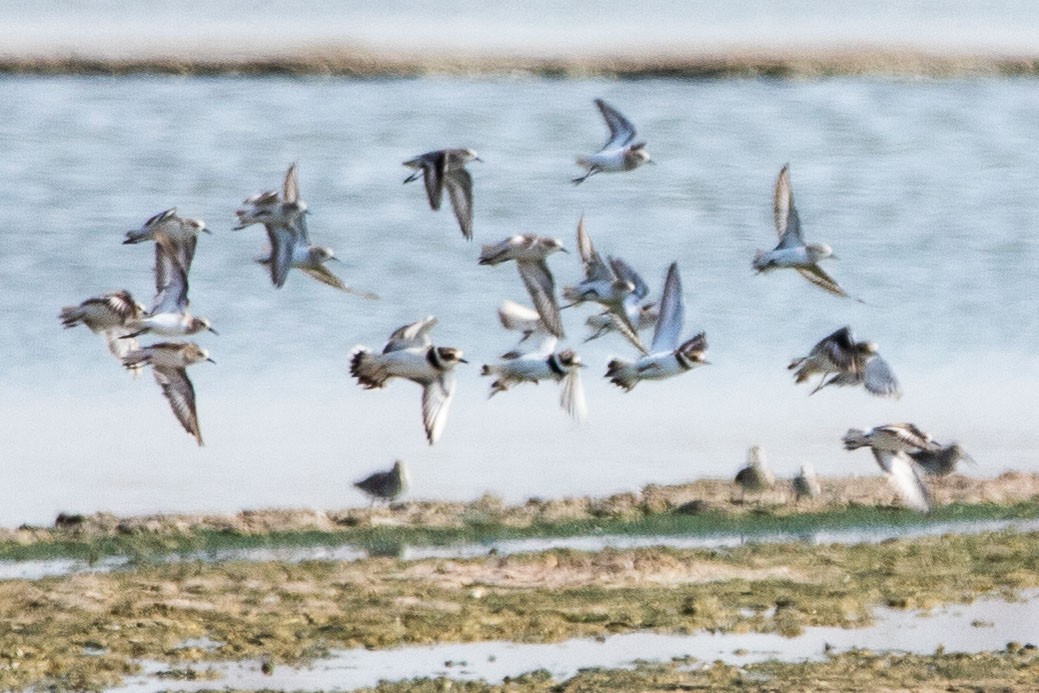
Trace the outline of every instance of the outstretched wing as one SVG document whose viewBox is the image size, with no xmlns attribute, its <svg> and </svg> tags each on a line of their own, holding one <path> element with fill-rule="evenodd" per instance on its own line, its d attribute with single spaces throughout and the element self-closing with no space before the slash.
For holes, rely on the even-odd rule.
<svg viewBox="0 0 1039 693">
<path fill-rule="evenodd" d="M 602 149 L 612 149 L 625 146 L 635 138 L 636 132 L 634 125 L 618 111 L 601 99 L 595 99 L 595 103 L 599 109 L 609 129 L 609 136 Z"/>
<path fill-rule="evenodd" d="M 429 334 L 431 328 L 437 324 L 437 317 L 430 315 L 413 323 L 400 327 L 391 334 L 384 349 L 383 353 L 412 348 L 424 348 L 431 345 Z"/>
<path fill-rule="evenodd" d="M 878 355 L 872 355 L 865 363 L 862 374 L 863 385 L 872 394 L 885 397 L 900 398 L 902 393 L 897 379 L 888 363 Z"/>
<path fill-rule="evenodd" d="M 850 298 L 850 296 L 826 273 L 816 264 L 806 267 L 796 267 L 797 271 L 806 279 L 813 284 L 836 296 Z"/>
<path fill-rule="evenodd" d="M 423 422 L 428 442 L 431 446 L 438 441 L 446 424 L 450 404 L 454 394 L 455 386 L 455 378 L 453 373 L 449 370 L 442 373 L 438 379 L 424 384 L 422 399 L 422 410 Z"/>
<path fill-rule="evenodd" d="M 443 179 L 451 201 L 454 213 L 464 237 L 468 240 L 472 240 L 472 178 L 469 172 L 463 168 L 453 168 L 448 170 Z"/>
<path fill-rule="evenodd" d="M 652 343 L 650 349 L 651 353 L 659 353 L 673 350 L 677 348 L 683 326 L 684 316 L 684 303 L 682 295 L 682 287 L 677 262 L 673 262 L 668 269 L 663 289 L 660 312 Z"/>
<path fill-rule="evenodd" d="M 203 445 L 197 418 L 194 389 L 183 368 L 170 368 L 153 366 L 154 375 L 178 420 L 187 432 L 195 437 L 199 446 Z"/>
<path fill-rule="evenodd" d="M 562 380 L 561 384 L 560 403 L 565 412 L 577 422 L 581 422 L 587 417 L 587 405 L 579 368 L 572 368 Z"/>
<path fill-rule="evenodd" d="M 774 188 L 773 201 L 774 223 L 780 240 L 777 249 L 804 246 L 798 214 L 794 202 L 789 176 L 789 164 L 784 164 L 778 176 Z"/>
<path fill-rule="evenodd" d="M 517 268 L 524 283 L 544 324 L 550 333 L 561 338 L 565 336 L 554 291 L 554 280 L 544 260 L 528 260 L 526 261 L 517 261 Z"/>
</svg>

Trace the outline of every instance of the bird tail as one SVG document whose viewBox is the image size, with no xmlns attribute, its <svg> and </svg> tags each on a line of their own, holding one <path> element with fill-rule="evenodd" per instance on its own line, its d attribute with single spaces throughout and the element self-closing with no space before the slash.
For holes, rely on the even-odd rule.
<svg viewBox="0 0 1039 693">
<path fill-rule="evenodd" d="M 70 306 L 64 308 L 60 311 L 59 318 L 61 319 L 62 323 L 65 328 L 71 328 L 79 324 L 84 319 L 84 313 L 79 306 Z"/>
<path fill-rule="evenodd" d="M 639 380 L 638 372 L 633 363 L 619 359 L 613 359 L 608 364 L 606 375 L 613 383 L 627 391 L 632 390 Z"/>
<path fill-rule="evenodd" d="M 869 446 L 870 444 L 864 431 L 852 428 L 848 430 L 844 437 L 842 439 L 844 443 L 846 450 L 854 450 L 863 447 Z"/>
<path fill-rule="evenodd" d="M 357 379 L 359 384 L 366 389 L 374 389 L 383 387 L 387 378 L 374 354 L 364 347 L 358 347 L 353 351 L 350 361 L 350 374 Z"/>
</svg>

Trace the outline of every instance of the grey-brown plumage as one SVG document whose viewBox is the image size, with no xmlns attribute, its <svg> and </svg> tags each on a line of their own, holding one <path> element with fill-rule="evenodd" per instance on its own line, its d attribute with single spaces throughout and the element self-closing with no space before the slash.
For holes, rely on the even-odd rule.
<svg viewBox="0 0 1039 693">
<path fill-rule="evenodd" d="M 793 478 L 791 482 L 795 495 L 796 500 L 799 501 L 805 498 L 814 498 L 821 495 L 821 486 L 811 465 L 806 464 L 801 466 L 798 474 Z"/>
<path fill-rule="evenodd" d="M 757 493 L 773 488 L 775 483 L 775 476 L 767 467 L 764 450 L 759 446 L 755 445 L 748 449 L 746 465 L 738 471 L 735 477 L 736 484 L 740 486 L 744 493 L 748 492 Z"/>
<path fill-rule="evenodd" d="M 908 453 L 911 458 L 929 475 L 938 477 L 947 476 L 954 472 L 957 464 L 962 461 L 972 465 L 976 464 L 973 458 L 956 442 L 934 449 L 926 449 Z"/>
<path fill-rule="evenodd" d="M 194 387 L 186 373 L 186 367 L 202 361 L 213 362 L 206 350 L 191 342 L 161 342 L 132 351 L 123 358 L 124 365 L 129 368 L 151 365 L 155 377 L 170 405 L 173 412 L 185 430 L 195 438 L 199 446 L 203 445 L 197 414 Z"/>
<path fill-rule="evenodd" d="M 530 234 L 512 236 L 494 244 L 487 244 L 482 247 L 478 262 L 482 265 L 497 265 L 511 260 L 515 261 L 518 272 L 547 330 L 553 335 L 560 338 L 565 337 L 559 311 L 558 302 L 555 295 L 555 282 L 545 260 L 551 254 L 558 251 L 566 252 L 561 241 L 557 239 Z"/>
<path fill-rule="evenodd" d="M 393 501 L 408 490 L 410 483 L 410 477 L 403 461 L 397 460 L 391 470 L 374 473 L 364 479 L 354 483 L 356 487 L 371 497 L 373 505 L 376 500 Z"/>
<path fill-rule="evenodd" d="M 482 161 L 471 148 L 437 150 L 426 153 L 404 162 L 403 165 L 417 170 L 404 180 L 404 184 L 411 182 L 422 176 L 430 206 L 435 211 L 440 209 L 444 189 L 447 189 L 457 222 L 466 240 L 472 240 L 473 208 L 472 177 L 464 165 L 471 161 Z"/>
<path fill-rule="evenodd" d="M 900 386 L 891 368 L 877 353 L 878 347 L 874 341 L 856 341 L 850 327 L 846 325 L 822 339 L 813 347 L 807 356 L 795 359 L 788 365 L 788 369 L 794 371 L 795 383 L 800 384 L 817 374 L 821 374 L 820 381 L 810 395 L 829 385 L 845 386 L 862 385 L 873 395 L 897 398 L 901 396 Z"/>
<path fill-rule="evenodd" d="M 82 324 L 87 326 L 91 331 L 104 337 L 109 350 L 120 362 L 129 353 L 138 347 L 137 341 L 130 336 L 135 332 L 134 323 L 145 314 L 145 308 L 135 301 L 128 291 L 122 290 L 87 299 L 76 306 L 66 306 L 60 311 L 59 318 L 66 329 Z M 136 366 L 130 369 L 136 375 L 142 367 Z"/>
<path fill-rule="evenodd" d="M 916 452 L 935 451 L 941 447 L 928 435 L 911 423 L 898 423 L 879 426 L 867 432 L 857 429 L 850 429 L 842 439 L 847 451 L 869 446 L 876 462 L 905 505 L 921 512 L 928 512 L 930 508 L 930 492 L 918 473 L 918 467 L 911 455 Z"/>
</svg>

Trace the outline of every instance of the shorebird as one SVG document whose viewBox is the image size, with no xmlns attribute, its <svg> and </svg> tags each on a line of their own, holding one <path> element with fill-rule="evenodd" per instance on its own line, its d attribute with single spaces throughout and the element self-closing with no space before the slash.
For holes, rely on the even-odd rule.
<svg viewBox="0 0 1039 693">
<path fill-rule="evenodd" d="M 410 476 L 402 460 L 396 460 L 391 470 L 374 473 L 360 481 L 355 482 L 354 486 L 370 496 L 373 505 L 378 500 L 383 500 L 391 502 L 407 491 L 410 485 Z"/>
<path fill-rule="evenodd" d="M 279 288 L 283 286 L 291 268 L 299 269 L 318 281 L 338 289 L 370 299 L 378 298 L 375 294 L 351 288 L 325 266 L 328 261 L 339 261 L 332 248 L 313 245 L 310 240 L 306 222 L 307 204 L 300 199 L 295 164 L 294 162 L 287 171 L 281 196 L 274 192 L 264 192 L 248 198 L 236 212 L 238 219 L 237 230 L 255 223 L 264 224 L 270 244 L 270 254 L 256 261 L 269 267 L 272 283 Z"/>
<path fill-rule="evenodd" d="M 901 396 L 900 386 L 891 368 L 878 353 L 878 345 L 872 341 L 855 341 L 849 326 L 844 326 L 821 340 L 813 347 L 808 356 L 794 359 L 787 368 L 795 371 L 795 383 L 800 384 L 816 374 L 822 374 L 819 384 L 812 390 L 811 395 L 829 385 L 845 386 L 862 384 L 872 395 L 897 398 Z"/>
<path fill-rule="evenodd" d="M 446 186 L 458 224 L 466 240 L 472 240 L 472 176 L 465 168 L 465 164 L 471 161 L 482 161 L 471 148 L 437 150 L 426 153 L 404 162 L 403 165 L 416 170 L 404 180 L 405 184 L 422 177 L 431 209 L 440 210 L 443 191 Z"/>
<path fill-rule="evenodd" d="M 156 285 L 156 294 L 152 305 L 147 314 L 131 321 L 127 324 L 133 331 L 126 337 L 135 337 L 145 333 L 152 333 L 168 336 L 183 336 L 190 335 L 206 330 L 218 335 L 209 320 L 191 315 L 187 310 L 189 304 L 187 272 L 178 259 L 178 246 L 161 231 L 157 231 L 155 236 L 156 250 L 156 264 L 154 269 Z"/>
<path fill-rule="evenodd" d="M 578 285 L 563 287 L 563 298 L 569 302 L 569 307 L 588 301 L 593 301 L 605 307 L 614 328 L 633 344 L 642 354 L 647 353 L 636 331 L 640 313 L 640 303 L 648 293 L 648 287 L 642 279 L 629 265 L 619 258 L 609 258 L 609 263 L 605 262 L 595 249 L 584 227 L 582 214 L 577 227 L 577 244 L 584 271 L 584 278 Z"/>
<path fill-rule="evenodd" d="M 454 367 L 459 363 L 467 363 L 461 350 L 451 347 L 437 347 L 432 345 L 428 333 L 436 322 L 436 317 L 429 316 L 414 323 L 403 326 L 392 333 L 381 354 L 375 354 L 363 346 L 357 346 L 351 351 L 350 372 L 365 389 L 383 388 L 389 379 L 396 377 L 408 379 L 422 386 L 422 413 L 425 432 L 430 445 L 436 444 L 442 433 L 455 389 Z"/>
<path fill-rule="evenodd" d="M 870 447 L 876 461 L 893 487 L 907 506 L 922 512 L 928 512 L 930 508 L 930 493 L 917 471 L 916 464 L 910 454 L 937 450 L 941 447 L 928 435 L 909 422 L 878 426 L 867 432 L 857 429 L 850 429 L 842 439 L 847 450 Z"/>
<path fill-rule="evenodd" d="M 645 149 L 645 141 L 635 142 L 636 132 L 634 125 L 618 111 L 600 99 L 594 99 L 609 129 L 609 136 L 603 147 L 595 154 L 577 157 L 577 164 L 587 169 L 585 174 L 571 180 L 575 184 L 579 184 L 592 175 L 601 172 L 618 172 L 629 171 L 651 161 L 650 155 Z"/>
<path fill-rule="evenodd" d="M 521 336 L 519 343 L 521 344 L 534 335 L 548 336 L 550 333 L 536 310 L 505 298 L 499 306 L 498 311 L 499 320 L 503 328 L 510 331 L 519 332 Z"/>
<path fill-rule="evenodd" d="M 479 265 L 496 265 L 513 259 L 516 263 L 517 269 L 533 301 L 535 308 L 549 333 L 560 338 L 565 337 L 559 313 L 559 308 L 555 295 L 555 282 L 547 266 L 546 257 L 557 251 L 567 252 L 558 239 L 539 236 L 534 234 L 512 235 L 499 243 L 483 245 L 479 258 Z"/>
<path fill-rule="evenodd" d="M 803 498 L 813 498 L 821 495 L 821 486 L 811 465 L 805 464 L 800 467 L 799 474 L 792 479 L 792 485 L 795 496 L 795 500 L 799 502 Z"/>
<path fill-rule="evenodd" d="M 929 475 L 938 477 L 947 476 L 954 472 L 957 464 L 961 460 L 972 465 L 976 464 L 972 456 L 968 454 L 962 446 L 955 442 L 945 446 L 941 446 L 936 449 L 926 449 L 908 453 L 915 463 Z"/>
<path fill-rule="evenodd" d="M 767 467 L 764 450 L 759 445 L 753 445 L 747 452 L 746 465 L 737 472 L 734 480 L 736 484 L 740 486 L 744 495 L 748 492 L 757 493 L 772 489 L 775 484 L 775 476 Z"/>
<path fill-rule="evenodd" d="M 608 310 L 599 313 L 586 318 L 586 324 L 591 331 L 584 341 L 590 341 L 598 338 L 616 329 L 615 319 Z M 659 307 L 657 301 L 649 301 L 638 306 L 638 315 L 634 325 L 638 332 L 655 326 L 659 317 Z"/>
<path fill-rule="evenodd" d="M 139 347 L 137 341 L 131 337 L 134 329 L 131 325 L 145 313 L 144 307 L 135 301 L 129 292 L 121 290 L 85 300 L 77 306 L 62 307 L 59 317 L 66 329 L 82 324 L 86 325 L 91 331 L 104 337 L 109 351 L 121 362 L 127 354 Z M 135 375 L 139 372 L 140 366 L 131 370 Z"/>
<path fill-rule="evenodd" d="M 155 241 L 160 236 L 167 239 L 175 257 L 186 273 L 190 271 L 197 244 L 199 233 L 211 233 L 202 220 L 177 216 L 177 208 L 170 208 L 151 217 L 138 229 L 127 232 L 123 244 L 135 244 L 148 241 Z"/>
<path fill-rule="evenodd" d="M 822 243 L 805 244 L 798 215 L 795 205 L 789 178 L 789 164 L 782 167 L 775 184 L 773 196 L 774 223 L 779 237 L 779 244 L 770 252 L 758 250 L 751 265 L 759 274 L 781 268 L 794 268 L 811 283 L 837 296 L 850 297 L 834 280 L 819 267 L 818 262 L 826 258 L 835 258 L 829 245 Z"/>
<path fill-rule="evenodd" d="M 615 384 L 629 392 L 641 380 L 669 378 L 689 371 L 696 367 L 707 364 L 706 357 L 707 344 L 705 334 L 701 333 L 680 344 L 679 339 L 683 328 L 684 316 L 684 306 L 681 283 L 677 263 L 672 263 L 668 269 L 662 294 L 660 314 L 648 354 L 633 362 L 617 359 L 609 361 L 606 376 Z"/>
<path fill-rule="evenodd" d="M 560 406 L 574 419 L 579 422 L 585 419 L 587 409 L 580 372 L 584 365 L 579 357 L 571 348 L 556 352 L 557 338 L 548 335 L 537 349 L 523 352 L 515 350 L 502 354 L 500 363 L 483 365 L 480 375 L 497 377 L 492 383 L 489 397 L 509 389 L 512 384 L 527 382 L 537 383 L 543 380 L 553 380 L 561 383 Z"/>
<path fill-rule="evenodd" d="M 208 351 L 191 342 L 163 342 L 130 351 L 123 359 L 124 365 L 128 368 L 151 365 L 156 380 L 170 404 L 172 411 L 186 431 L 195 438 L 199 446 L 203 445 L 197 416 L 195 394 L 194 388 L 186 372 L 187 367 L 202 361 L 214 362 L 209 356 Z"/>
</svg>

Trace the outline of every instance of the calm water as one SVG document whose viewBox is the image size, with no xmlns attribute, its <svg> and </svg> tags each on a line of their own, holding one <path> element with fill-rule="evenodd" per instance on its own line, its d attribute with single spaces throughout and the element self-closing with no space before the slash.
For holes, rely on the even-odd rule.
<svg viewBox="0 0 1039 693">
<path fill-rule="evenodd" d="M 49 522 L 57 511 L 228 511 L 259 506 L 341 507 L 365 502 L 348 484 L 399 456 L 411 464 L 415 497 L 468 499 L 488 490 L 508 499 L 613 491 L 734 473 L 751 443 L 763 445 L 781 475 L 811 461 L 821 474 L 875 473 L 870 455 L 843 452 L 839 438 L 848 427 L 911 420 L 941 439 L 958 439 L 973 453 L 986 477 L 1010 468 L 1039 470 L 1038 358 L 1039 151 L 1033 143 L 1039 93 L 1029 80 L 900 81 L 851 79 L 799 82 L 546 81 L 533 79 L 364 81 L 251 79 L 7 78 L 0 80 L 0 177 L 8 183 L 0 208 L 1 415 L 0 525 Z M 478 367 L 514 343 L 498 325 L 494 309 L 503 298 L 527 299 L 513 267 L 477 267 L 478 246 L 520 231 L 556 235 L 570 246 L 580 213 L 599 249 L 628 259 L 658 294 L 667 263 L 678 259 L 686 292 L 686 334 L 707 330 L 712 365 L 667 382 L 645 383 L 626 395 L 601 378 L 608 359 L 631 351 L 616 338 L 582 345 L 584 308 L 563 313 L 568 332 L 585 360 L 590 421 L 578 428 L 559 410 L 555 385 L 521 386 L 488 402 Z M 121 245 L 122 233 L 169 206 L 206 220 L 214 235 L 202 237 L 191 277 L 192 308 L 221 331 L 199 339 L 218 363 L 192 367 L 205 448 L 198 449 L 178 425 L 150 374 L 133 382 L 87 329 L 61 330 L 58 309 L 111 289 L 128 288 L 143 302 L 151 301 L 151 248 Z M 430 313 L 440 316 L 435 340 L 463 348 L 472 365 L 460 368 L 458 391 L 443 440 L 431 449 L 423 440 L 417 387 L 400 382 L 383 391 L 363 392 L 347 375 L 347 353 L 358 343 L 379 349 L 392 329 Z M 261 228 L 232 232 L 234 208 L 249 194 L 277 186 L 291 161 L 297 161 L 313 239 L 337 249 L 346 281 L 384 296 L 378 303 L 340 294 L 295 272 L 280 292 L 253 261 L 266 244 Z M 785 364 L 843 323 L 877 342 L 903 383 L 900 402 L 872 399 L 860 390 L 809 392 L 793 386 Z M 807 237 L 830 243 L 841 258 L 826 267 L 863 305 L 831 297 L 792 274 L 754 275 L 748 266 L 756 248 L 772 247 L 771 185 L 787 160 Z M 402 186 L 404 158 L 441 146 L 472 146 L 486 161 L 475 165 L 476 242 L 465 244 L 449 211 L 431 213 L 419 185 Z M 572 186 L 574 154 L 597 149 L 605 135 L 591 100 L 601 95 L 633 118 L 659 165 Z M 579 279 L 577 258 L 558 254 L 549 262 L 561 286 Z"/>
</svg>

